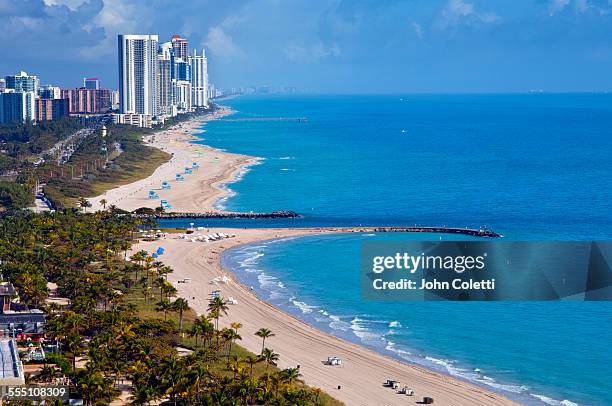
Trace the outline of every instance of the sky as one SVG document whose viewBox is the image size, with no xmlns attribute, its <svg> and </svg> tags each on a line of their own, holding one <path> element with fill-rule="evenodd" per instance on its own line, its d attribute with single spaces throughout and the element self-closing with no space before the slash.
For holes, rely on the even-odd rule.
<svg viewBox="0 0 612 406">
<path fill-rule="evenodd" d="M 257 85 L 292 86 L 305 91 L 321 93 L 405 93 L 522 92 L 535 89 L 553 92 L 612 91 L 612 0 L 235 0 L 0 0 L 1 77 L 24 70 L 39 77 L 42 83 L 70 87 L 80 86 L 84 77 L 99 76 L 104 87 L 117 88 L 117 34 L 158 34 L 162 43 L 175 33 L 188 37 L 191 47 L 204 48 L 208 56 L 210 81 L 223 88 Z"/>
</svg>

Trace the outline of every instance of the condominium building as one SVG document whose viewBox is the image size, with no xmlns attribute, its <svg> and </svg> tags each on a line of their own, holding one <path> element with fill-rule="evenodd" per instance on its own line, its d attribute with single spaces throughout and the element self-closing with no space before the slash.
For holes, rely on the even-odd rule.
<svg viewBox="0 0 612 406">
<path fill-rule="evenodd" d="M 171 40 L 172 46 L 173 46 L 174 56 L 183 60 L 184 61 L 188 60 L 189 53 L 188 44 L 188 40 L 184 38 L 179 35 L 174 35 Z"/>
<path fill-rule="evenodd" d="M 120 102 L 120 94 L 118 90 L 112 90 L 110 94 L 111 100 L 111 109 L 114 110 L 119 110 Z"/>
<path fill-rule="evenodd" d="M 113 114 L 113 122 L 116 124 L 125 124 L 139 127 L 143 127 L 150 128 L 152 125 L 152 119 L 150 115 L 140 114 L 133 114 L 129 113 L 127 114 Z"/>
<path fill-rule="evenodd" d="M 16 75 L 5 76 L 5 83 L 6 89 L 12 89 L 18 92 L 32 92 L 37 95 L 40 86 L 40 82 L 36 75 L 28 75 L 26 72 L 22 71 Z"/>
<path fill-rule="evenodd" d="M 50 99 L 60 99 L 61 97 L 61 89 L 60 87 L 47 85 L 40 88 L 38 94 L 40 97 Z"/>
<path fill-rule="evenodd" d="M 17 92 L 13 89 L 6 89 L 4 92 L 0 93 L 0 123 L 34 121 L 36 117 L 35 114 L 35 92 Z"/>
<path fill-rule="evenodd" d="M 188 112 L 192 110 L 191 88 L 191 84 L 189 81 L 179 80 L 174 80 L 173 85 L 174 103 L 177 107 L 180 112 Z"/>
<path fill-rule="evenodd" d="M 158 35 L 118 35 L 118 44 L 119 76 L 120 108 L 121 113 L 141 114 L 153 116 L 157 116 L 158 68 Z"/>
<path fill-rule="evenodd" d="M 2 78 L 0 78 L 0 92 L 3 92 L 6 88 L 6 80 Z"/>
<path fill-rule="evenodd" d="M 161 115 L 172 115 L 173 98 L 172 79 L 172 71 L 173 55 L 172 44 L 169 42 L 161 45 L 158 57 L 158 113 Z"/>
<path fill-rule="evenodd" d="M 208 99 L 207 88 L 208 84 L 207 61 L 204 49 L 203 48 L 200 56 L 195 49 L 189 59 L 189 64 L 191 67 L 191 80 L 192 102 L 194 107 L 208 107 Z"/>
<path fill-rule="evenodd" d="M 99 114 L 106 113 L 111 109 L 110 96 L 110 91 L 107 89 L 92 89 L 81 88 L 77 89 L 61 89 L 61 99 L 68 99 L 68 106 L 70 114 Z"/>
<path fill-rule="evenodd" d="M 69 103 L 68 99 L 54 99 L 38 97 L 35 102 L 36 119 L 38 122 L 43 121 L 47 121 L 56 120 L 69 114 Z"/>
<path fill-rule="evenodd" d="M 100 89 L 100 80 L 97 78 L 84 78 L 83 81 L 83 87 L 87 89 L 90 89 L 95 90 Z"/>
</svg>

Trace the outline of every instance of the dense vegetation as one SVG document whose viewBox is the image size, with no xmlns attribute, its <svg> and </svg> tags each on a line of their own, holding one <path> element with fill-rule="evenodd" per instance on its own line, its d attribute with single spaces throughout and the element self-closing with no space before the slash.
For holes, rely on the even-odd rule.
<svg viewBox="0 0 612 406">
<path fill-rule="evenodd" d="M 49 148 L 58 141 L 63 139 L 83 127 L 76 119 L 65 117 L 60 119 L 52 121 L 43 121 L 35 125 L 30 122 L 24 123 L 12 123 L 0 124 L 0 143 L 5 154 L 11 157 L 26 157 L 34 154 L 38 154 Z"/>
<path fill-rule="evenodd" d="M 145 129 L 124 125 L 109 125 L 107 138 L 103 140 L 98 129 L 95 135 L 85 139 L 66 164 L 61 167 L 49 165 L 44 166 L 38 171 L 40 178 L 48 185 L 44 188 L 45 193 L 58 208 L 75 206 L 78 197 L 91 197 L 99 194 L 111 188 L 138 180 L 152 174 L 157 167 L 171 158 L 167 153 L 145 145 L 141 140 L 141 136 L 154 131 L 149 129 Z"/>
<path fill-rule="evenodd" d="M 30 206 L 34 200 L 34 196 L 31 189 L 24 185 L 14 182 L 4 181 L 0 181 L 0 208 L 6 208 L 21 209 Z"/>
<path fill-rule="evenodd" d="M 106 404 L 121 395 L 133 404 L 163 403 L 177 405 L 310 405 L 339 404 L 319 390 L 306 387 L 299 379 L 299 368 L 279 370 L 274 366 L 279 357 L 264 340 L 274 334 L 263 327 L 257 334 L 262 340 L 261 355 L 249 353 L 235 344 L 241 339 L 239 322 L 220 330 L 217 320 L 228 316 L 228 306 L 222 298 L 211 300 L 207 314 L 197 317 L 185 299 L 176 297 L 176 290 L 166 279 L 172 270 L 143 251 L 137 252 L 127 261 L 137 220 L 111 210 L 92 214 L 80 214 L 74 211 L 39 215 L 23 213 L 0 220 L 0 272 L 15 284 L 22 301 L 32 306 L 44 306 L 50 314 L 46 327 L 47 338 L 58 344 L 59 353 L 49 355 L 49 363 L 36 375 L 30 377 L 32 382 L 56 383 L 58 378 L 68 378 L 72 389 L 71 393 L 82 396 L 86 405 Z M 70 299 L 70 308 L 60 311 L 52 304 L 46 305 L 47 281 L 57 283 L 59 294 Z M 179 356 L 178 345 L 192 349 L 191 355 Z"/>
</svg>

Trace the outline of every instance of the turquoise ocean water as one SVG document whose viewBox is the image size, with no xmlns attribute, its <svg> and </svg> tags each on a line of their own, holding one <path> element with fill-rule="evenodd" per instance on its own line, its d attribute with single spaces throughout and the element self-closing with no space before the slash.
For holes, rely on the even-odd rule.
<svg viewBox="0 0 612 406">
<path fill-rule="evenodd" d="M 225 209 L 240 211 L 294 210 L 304 215 L 304 219 L 269 222 L 265 225 L 356 225 L 361 224 L 487 226 L 511 239 L 582 240 L 612 238 L 612 95 L 537 95 L 312 96 L 244 97 L 224 102 L 238 112 L 231 118 L 306 117 L 306 121 L 220 121 L 209 123 L 201 141 L 218 148 L 265 158 L 230 186 L 233 195 L 218 204 Z M 359 251 L 363 240 L 412 239 L 440 239 L 438 235 L 353 234 L 292 239 L 241 247 L 226 253 L 222 262 L 265 299 L 324 330 L 398 358 L 433 368 L 493 389 L 526 404 L 595 405 L 612 404 L 612 303 L 377 303 L 359 299 Z M 235 226 L 251 226 L 263 224 L 239 222 Z"/>
</svg>

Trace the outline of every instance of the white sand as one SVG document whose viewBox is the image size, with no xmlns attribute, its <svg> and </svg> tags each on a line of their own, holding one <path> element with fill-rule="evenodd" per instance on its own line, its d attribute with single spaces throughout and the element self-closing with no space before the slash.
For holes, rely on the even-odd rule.
<svg viewBox="0 0 612 406">
<path fill-rule="evenodd" d="M 143 207 L 154 208 L 160 206 L 160 199 L 166 199 L 173 208 L 167 211 L 196 213 L 215 211 L 214 203 L 228 192 L 220 186 L 235 179 L 243 169 L 257 162 L 257 158 L 228 153 L 204 145 L 191 143 L 198 139 L 192 134 L 202 132 L 201 127 L 204 122 L 229 114 L 230 110 L 222 109 L 213 116 L 195 119 L 178 125 L 145 138 L 147 144 L 173 155 L 170 161 L 162 165 L 150 176 L 144 179 L 112 189 L 99 196 L 87 199 L 92 203 L 93 211 L 102 209 L 100 202 L 104 198 L 107 202 L 107 206 L 114 205 L 119 208 L 130 211 Z M 192 174 L 185 174 L 185 167 L 192 167 L 194 161 L 199 165 L 199 169 L 194 169 Z M 159 199 L 148 199 L 150 189 L 155 191 L 159 194 Z M 169 181 L 171 190 L 161 190 L 162 181 Z M 185 181 L 175 181 L 176 174 L 182 174 Z"/>
<path fill-rule="evenodd" d="M 221 325 L 225 327 L 234 321 L 242 323 L 240 344 L 256 354 L 261 350 L 261 339 L 254 335 L 255 331 L 262 327 L 270 328 L 276 335 L 267 340 L 265 345 L 281 355 L 279 364 L 281 368 L 301 366 L 300 370 L 306 383 L 320 388 L 348 405 L 397 405 L 416 404 L 425 396 L 433 397 L 436 405 L 511 405 L 516 404 L 498 395 L 460 380 L 422 368 L 406 364 L 322 332 L 311 327 L 288 314 L 256 298 L 249 289 L 234 282 L 224 285 L 212 285 L 208 282 L 215 277 L 224 274 L 234 279 L 233 275 L 223 272 L 220 265 L 220 254 L 223 250 L 242 244 L 279 237 L 327 232 L 332 230 L 277 229 L 216 229 L 209 232 L 236 233 L 237 237 L 209 243 L 180 240 L 171 235 L 161 241 L 139 243 L 135 250 L 144 249 L 150 252 L 162 245 L 166 250 L 160 259 L 175 270 L 169 276 L 169 280 L 174 283 L 180 296 L 188 299 L 190 306 L 200 314 L 206 312 L 210 291 L 221 288 L 223 298 L 234 297 L 239 304 L 230 306 L 229 315 L 222 319 Z M 382 385 L 387 379 L 395 379 L 415 390 L 415 397 L 408 397 Z M 342 360 L 343 366 L 327 366 L 322 363 L 329 356 L 339 356 Z M 191 278 L 191 282 L 186 284 L 176 282 L 185 278 Z"/>
</svg>

